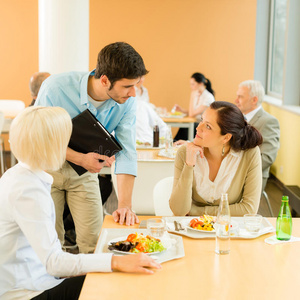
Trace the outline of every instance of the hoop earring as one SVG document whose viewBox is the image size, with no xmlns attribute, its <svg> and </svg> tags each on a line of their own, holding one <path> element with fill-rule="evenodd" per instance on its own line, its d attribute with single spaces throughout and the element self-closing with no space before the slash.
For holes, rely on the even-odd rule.
<svg viewBox="0 0 300 300">
<path fill-rule="evenodd" d="M 225 148 L 223 143 L 222 151 L 222 155 L 221 153 L 222 157 L 223 157 L 225 153 Z"/>
</svg>

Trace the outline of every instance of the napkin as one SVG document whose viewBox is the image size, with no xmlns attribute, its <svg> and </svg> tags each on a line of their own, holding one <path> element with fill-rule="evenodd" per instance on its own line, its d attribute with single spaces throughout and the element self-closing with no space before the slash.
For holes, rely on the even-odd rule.
<svg viewBox="0 0 300 300">
<path fill-rule="evenodd" d="M 171 148 L 170 149 L 169 148 L 167 152 L 166 149 L 161 149 L 158 154 L 158 156 L 170 158 L 175 158 L 176 156 L 177 149 Z"/>
<path fill-rule="evenodd" d="M 166 224 L 167 230 L 174 231 L 175 231 L 175 227 L 174 222 L 166 222 Z"/>
<path fill-rule="evenodd" d="M 292 236 L 290 240 L 287 241 L 277 240 L 276 235 L 273 235 L 273 236 L 266 238 L 265 241 L 266 243 L 271 245 L 283 243 L 295 242 L 299 242 L 300 241 L 300 237 L 294 237 Z"/>
</svg>

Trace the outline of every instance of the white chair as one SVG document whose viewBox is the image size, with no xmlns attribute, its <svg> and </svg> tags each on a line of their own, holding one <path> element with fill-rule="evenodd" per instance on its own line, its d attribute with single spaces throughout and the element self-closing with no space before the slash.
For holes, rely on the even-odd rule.
<svg viewBox="0 0 300 300">
<path fill-rule="evenodd" d="M 155 215 L 158 216 L 173 216 L 173 212 L 171 210 L 169 206 L 169 200 L 171 195 L 173 184 L 173 177 L 166 177 L 158 182 L 155 186 L 153 192 L 154 205 Z"/>
<path fill-rule="evenodd" d="M 5 169 L 4 164 L 4 142 L 1 136 L 1 134 L 4 124 L 4 115 L 2 111 L 0 111 L 0 156 L 1 172 L 1 177 L 3 174 Z"/>
<path fill-rule="evenodd" d="M 135 180 L 132 198 L 132 209 L 136 214 L 141 215 L 155 215 L 154 207 L 153 194 L 153 189 L 157 182 L 166 177 L 173 176 L 174 170 L 174 161 L 158 161 L 138 161 L 137 165 L 138 167 L 138 171 L 137 176 Z M 114 162 L 111 167 L 111 172 L 113 185 L 118 198 L 117 184 L 116 174 L 114 174 L 115 166 Z"/>
<path fill-rule="evenodd" d="M 14 117 L 19 113 L 25 109 L 25 104 L 23 101 L 19 100 L 0 100 L 0 112 L 1 110 L 4 114 L 4 117 Z"/>
</svg>

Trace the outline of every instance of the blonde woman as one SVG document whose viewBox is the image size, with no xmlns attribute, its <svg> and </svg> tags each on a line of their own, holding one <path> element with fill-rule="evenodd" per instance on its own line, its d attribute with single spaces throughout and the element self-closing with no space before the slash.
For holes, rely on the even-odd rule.
<svg viewBox="0 0 300 300">
<path fill-rule="evenodd" d="M 31 107 L 26 109 L 14 119 L 10 132 L 10 140 L 11 150 L 18 160 L 18 164 L 8 170 L 0 179 L 0 252 L 0 299 L 78 299 L 85 276 L 79 276 L 89 272 L 110 272 L 114 270 L 126 272 L 138 272 L 150 274 L 154 271 L 143 267 L 161 268 L 158 264 L 146 255 L 114 256 L 110 254 L 82 254 L 76 255 L 63 252 L 55 228 L 55 208 L 50 193 L 51 186 L 53 179 L 46 171 L 59 169 L 65 160 L 66 151 L 72 128 L 70 116 L 63 108 L 55 107 Z"/>
<path fill-rule="evenodd" d="M 187 143 L 178 150 L 175 162 L 174 183 L 170 203 L 170 207 L 175 215 L 216 215 L 222 192 L 228 194 L 231 216 L 242 216 L 247 213 L 255 214 L 258 209 L 260 198 L 262 182 L 261 158 L 259 146 L 262 142 L 262 136 L 257 130 L 246 122 L 242 113 L 237 106 L 231 103 L 222 101 L 215 101 L 203 114 L 203 118 L 197 128 L 197 133 L 192 143 Z"/>
</svg>

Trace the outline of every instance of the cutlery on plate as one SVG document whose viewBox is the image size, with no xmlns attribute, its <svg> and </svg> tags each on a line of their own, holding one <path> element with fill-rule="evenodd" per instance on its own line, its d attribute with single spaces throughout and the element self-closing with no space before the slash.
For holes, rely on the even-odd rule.
<svg viewBox="0 0 300 300">
<path fill-rule="evenodd" d="M 185 229 L 180 222 L 179 222 L 175 220 L 174 219 L 175 231 L 182 231 L 180 230 L 185 231 Z"/>
</svg>

